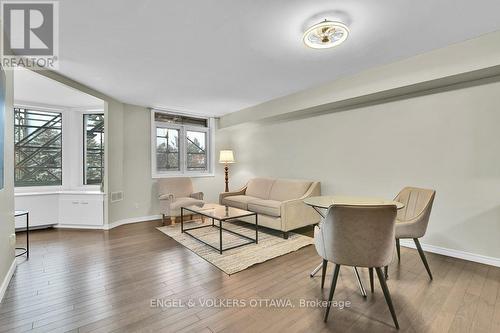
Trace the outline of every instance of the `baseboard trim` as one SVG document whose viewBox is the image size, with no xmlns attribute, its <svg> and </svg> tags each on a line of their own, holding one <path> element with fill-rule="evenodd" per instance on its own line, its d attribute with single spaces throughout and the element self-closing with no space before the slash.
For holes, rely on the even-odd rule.
<svg viewBox="0 0 500 333">
<path fill-rule="evenodd" d="M 148 216 L 129 218 L 116 221 L 104 226 L 103 229 L 108 230 L 122 225 L 135 223 L 144 222 L 149 222 L 156 221 L 162 218 L 162 215 L 150 215 L 152 216 Z"/>
<path fill-rule="evenodd" d="M 30 231 L 42 229 L 46 229 L 48 228 L 55 227 L 58 225 L 56 224 L 50 224 L 46 225 L 40 225 L 34 226 L 30 225 L 29 228 Z M 15 231 L 18 232 L 22 232 L 26 231 L 26 226 L 18 228 L 16 227 Z"/>
<path fill-rule="evenodd" d="M 162 218 L 162 215 L 152 215 L 150 216 L 146 216 L 130 218 L 115 221 L 109 224 L 100 226 L 82 225 L 72 225 L 58 224 L 53 226 L 54 228 L 69 229 L 76 229 L 99 230 L 109 230 L 122 225 L 135 223 L 146 222 L 151 222 L 156 221 Z"/>
<path fill-rule="evenodd" d="M 12 277 L 14 274 L 17 267 L 17 263 L 16 258 L 14 258 L 10 267 L 0 287 L 0 304 L 2 301 L 4 296 Z"/>
<path fill-rule="evenodd" d="M 457 250 L 421 243 L 422 248 L 424 251 L 444 255 L 450 257 L 462 259 L 469 261 L 480 263 L 497 267 L 500 267 L 500 258 L 497 258 L 481 255 L 463 251 Z M 400 245 L 406 247 L 416 249 L 414 242 L 410 239 L 400 239 Z"/>
<path fill-rule="evenodd" d="M 54 228 L 67 229 L 79 229 L 98 230 L 102 230 L 104 229 L 104 225 L 99 226 L 85 225 L 74 225 L 60 224 L 56 224 L 58 225 L 53 225 Z"/>
</svg>

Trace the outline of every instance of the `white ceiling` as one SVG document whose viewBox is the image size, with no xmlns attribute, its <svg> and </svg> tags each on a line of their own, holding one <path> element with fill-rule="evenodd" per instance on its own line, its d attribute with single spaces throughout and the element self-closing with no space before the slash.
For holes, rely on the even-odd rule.
<svg viewBox="0 0 500 333">
<path fill-rule="evenodd" d="M 52 106 L 76 108 L 103 108 L 103 101 L 99 99 L 74 89 L 51 79 L 38 74 L 29 70 L 19 68 L 14 71 L 14 100 L 16 104 L 29 104 L 37 106 Z"/>
<path fill-rule="evenodd" d="M 500 0 L 471 0 L 329 0 L 323 1 L 307 0 L 184 0 L 180 1 L 130 0 L 60 0 L 60 73 L 127 103 L 214 115 L 220 115 L 231 112 L 298 91 L 373 67 L 425 52 L 500 29 Z M 306 27 L 325 18 L 342 20 L 351 28 L 350 38 L 339 47 L 326 50 L 311 50 L 302 45 L 301 36 Z"/>
</svg>

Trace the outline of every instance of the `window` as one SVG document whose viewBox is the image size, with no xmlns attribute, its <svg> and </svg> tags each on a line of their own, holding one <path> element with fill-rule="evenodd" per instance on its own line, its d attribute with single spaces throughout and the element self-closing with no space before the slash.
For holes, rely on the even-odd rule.
<svg viewBox="0 0 500 333">
<path fill-rule="evenodd" d="M 206 132 L 192 131 L 186 131 L 186 143 L 187 165 L 187 170 L 192 171 L 207 171 L 207 161 L 206 138 L 207 134 Z"/>
<path fill-rule="evenodd" d="M 157 144 L 156 148 L 157 164 L 157 170 L 161 172 L 172 171 L 180 171 L 180 160 L 179 137 L 180 129 L 164 128 L 157 128 Z"/>
<path fill-rule="evenodd" d="M 40 111 L 21 108 L 14 108 L 15 162 L 15 186 L 19 187 L 26 186 L 49 186 L 62 185 L 62 114 L 57 112 Z"/>
<path fill-rule="evenodd" d="M 84 164 L 83 162 L 84 174 L 83 181 L 85 185 L 90 185 L 101 184 L 104 174 L 104 114 L 83 114 L 84 141 L 83 139 L 84 145 L 83 149 L 84 153 Z"/>
<path fill-rule="evenodd" d="M 183 116 L 154 111 L 152 117 L 154 137 L 152 143 L 153 148 L 152 155 L 153 177 L 166 177 L 184 174 L 189 175 L 203 175 L 210 174 L 212 169 L 210 164 L 213 160 L 209 153 L 212 151 L 210 146 L 212 141 L 210 136 L 211 132 L 209 119 Z"/>
</svg>

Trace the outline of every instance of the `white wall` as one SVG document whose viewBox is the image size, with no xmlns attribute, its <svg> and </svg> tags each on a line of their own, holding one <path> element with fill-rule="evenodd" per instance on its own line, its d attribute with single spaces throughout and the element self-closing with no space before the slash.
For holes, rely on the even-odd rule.
<svg viewBox="0 0 500 333">
<path fill-rule="evenodd" d="M 6 81 L 5 112 L 5 129 L 4 170 L 4 187 L 0 192 L 0 299 L 1 301 L 3 289 L 8 282 L 8 274 L 14 260 L 14 248 L 10 243 L 10 237 L 14 232 L 14 175 L 12 171 L 14 168 L 14 154 L 13 149 L 14 145 L 13 140 L 14 136 L 13 129 L 13 87 L 12 70 L 5 71 Z"/>
<path fill-rule="evenodd" d="M 469 87 L 462 86 L 450 91 L 439 91 L 432 94 L 305 119 L 255 125 L 242 125 L 220 130 L 216 135 L 224 137 L 231 142 L 230 146 L 237 154 L 238 163 L 234 165 L 233 179 L 241 186 L 249 177 L 262 176 L 315 179 L 321 181 L 323 194 L 378 196 L 390 199 L 405 185 L 419 186 L 436 189 L 437 194 L 427 234 L 423 241 L 427 244 L 499 258 L 500 254 L 500 156 L 498 149 L 500 138 L 500 82 L 495 82 Z"/>
</svg>

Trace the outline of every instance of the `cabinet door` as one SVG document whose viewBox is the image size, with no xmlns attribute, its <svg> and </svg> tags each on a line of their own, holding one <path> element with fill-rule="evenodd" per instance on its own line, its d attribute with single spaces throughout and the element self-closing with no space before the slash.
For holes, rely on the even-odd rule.
<svg viewBox="0 0 500 333">
<path fill-rule="evenodd" d="M 79 207 L 79 212 L 81 224 L 88 225 L 103 225 L 103 204 L 102 200 L 97 199 L 93 198 L 87 198 L 83 200 L 80 200 Z"/>
<path fill-rule="evenodd" d="M 60 225 L 71 225 L 94 226 L 103 226 L 103 200 L 102 196 L 80 195 L 63 195 L 60 200 L 59 221 Z"/>
<path fill-rule="evenodd" d="M 66 198 L 61 198 L 59 205 L 59 223 L 63 225 L 77 225 L 82 224 L 82 219 L 80 215 L 80 202 L 78 199 Z"/>
</svg>

